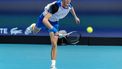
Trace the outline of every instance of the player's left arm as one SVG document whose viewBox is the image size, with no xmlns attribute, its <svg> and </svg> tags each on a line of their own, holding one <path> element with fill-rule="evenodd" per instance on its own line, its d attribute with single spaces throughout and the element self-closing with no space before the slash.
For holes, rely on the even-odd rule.
<svg viewBox="0 0 122 69">
<path fill-rule="evenodd" d="M 80 20 L 77 16 L 73 7 L 72 7 L 70 11 L 73 16 L 75 19 L 76 23 L 80 23 Z"/>
</svg>

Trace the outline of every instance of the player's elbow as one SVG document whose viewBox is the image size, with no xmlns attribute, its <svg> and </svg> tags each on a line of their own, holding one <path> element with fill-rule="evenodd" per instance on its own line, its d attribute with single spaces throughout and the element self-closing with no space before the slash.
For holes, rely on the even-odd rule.
<svg viewBox="0 0 122 69">
<path fill-rule="evenodd" d="M 43 23 L 47 23 L 48 22 L 50 17 L 51 17 L 51 14 L 49 13 L 46 15 L 45 16 L 43 19 Z"/>
</svg>

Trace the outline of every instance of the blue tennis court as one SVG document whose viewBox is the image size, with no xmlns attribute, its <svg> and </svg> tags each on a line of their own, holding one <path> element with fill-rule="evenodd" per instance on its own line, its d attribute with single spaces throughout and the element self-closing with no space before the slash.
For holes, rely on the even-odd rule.
<svg viewBox="0 0 122 69">
<path fill-rule="evenodd" d="M 57 61 L 57 68 L 60 69 L 122 69 L 121 65 L 122 63 L 122 47 L 120 46 L 90 46 L 84 45 L 78 46 L 68 45 L 66 46 L 58 46 Z M 50 58 L 51 46 L 49 45 L 44 45 L 26 44 L 0 44 L 0 69 L 49 69 L 50 67 Z"/>
</svg>

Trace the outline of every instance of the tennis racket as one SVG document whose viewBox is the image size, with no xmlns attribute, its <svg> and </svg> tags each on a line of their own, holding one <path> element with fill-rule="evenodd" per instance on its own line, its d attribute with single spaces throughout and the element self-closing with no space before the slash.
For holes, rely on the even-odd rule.
<svg viewBox="0 0 122 69">
<path fill-rule="evenodd" d="M 77 31 L 72 31 L 68 33 L 66 32 L 61 33 L 63 32 L 59 32 L 59 38 L 63 38 L 64 37 L 69 44 L 75 44 L 79 43 L 81 36 L 81 34 Z"/>
</svg>

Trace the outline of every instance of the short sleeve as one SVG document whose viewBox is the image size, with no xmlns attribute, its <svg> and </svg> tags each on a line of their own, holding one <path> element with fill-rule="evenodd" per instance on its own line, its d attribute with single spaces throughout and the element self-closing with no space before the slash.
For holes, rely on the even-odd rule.
<svg viewBox="0 0 122 69">
<path fill-rule="evenodd" d="M 59 7 L 57 3 L 53 4 L 52 4 L 48 10 L 49 13 L 54 14 L 58 11 Z"/>
</svg>

